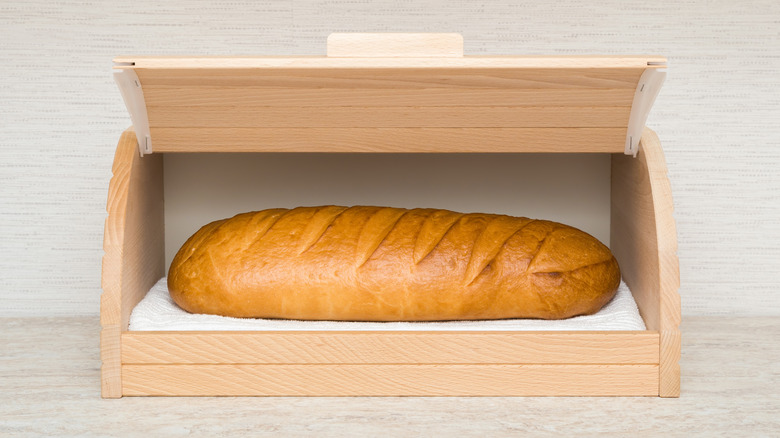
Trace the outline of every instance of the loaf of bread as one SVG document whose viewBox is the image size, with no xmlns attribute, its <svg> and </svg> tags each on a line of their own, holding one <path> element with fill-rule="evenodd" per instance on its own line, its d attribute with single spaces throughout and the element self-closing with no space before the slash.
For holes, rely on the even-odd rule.
<svg viewBox="0 0 780 438">
<path fill-rule="evenodd" d="M 188 240 L 173 259 L 167 279 L 172 300 L 188 312 L 240 317 L 357 321 L 416 321 L 527 318 L 558 319 L 594 313 L 613 298 L 621 280 L 618 265 L 610 250 L 595 238 L 572 227 L 548 221 L 491 214 L 463 214 L 445 210 L 388 208 L 368 206 L 324 206 L 268 210 L 246 213 L 205 225 Z"/>
</svg>

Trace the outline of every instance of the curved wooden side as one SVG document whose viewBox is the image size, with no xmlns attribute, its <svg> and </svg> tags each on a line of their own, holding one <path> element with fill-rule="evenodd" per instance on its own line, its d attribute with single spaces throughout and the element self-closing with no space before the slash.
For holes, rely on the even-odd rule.
<svg viewBox="0 0 780 438">
<path fill-rule="evenodd" d="M 104 237 L 104 252 L 102 271 L 102 293 L 100 308 L 101 330 L 100 344 L 101 352 L 101 390 L 103 398 L 116 398 L 122 396 L 121 373 L 121 332 L 127 328 L 130 312 L 156 281 L 164 275 L 164 250 L 162 156 L 158 154 L 140 157 L 134 132 L 129 128 L 122 134 L 116 150 L 109 187 L 107 205 L 108 216 L 105 222 Z"/>
<path fill-rule="evenodd" d="M 633 293 L 648 329 L 658 331 L 660 336 L 659 395 L 663 397 L 678 397 L 680 390 L 680 330 L 679 265 L 677 255 L 677 236 L 673 213 L 673 203 L 664 155 L 658 137 L 652 130 L 645 128 L 640 144 L 640 152 L 636 158 L 620 154 L 613 154 L 612 165 L 611 247 L 620 264 L 623 277 Z"/>
</svg>

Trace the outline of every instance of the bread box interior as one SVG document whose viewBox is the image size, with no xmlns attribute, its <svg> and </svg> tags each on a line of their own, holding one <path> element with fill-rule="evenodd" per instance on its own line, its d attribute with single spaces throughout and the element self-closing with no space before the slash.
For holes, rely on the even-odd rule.
<svg viewBox="0 0 780 438">
<path fill-rule="evenodd" d="M 462 56 L 462 38 L 456 34 L 331 34 L 326 57 L 123 57 L 115 59 L 115 76 L 135 125 L 120 136 L 110 181 L 105 234 L 101 306 L 102 396 L 110 398 L 133 395 L 206 396 L 212 395 L 347 396 L 679 396 L 679 277 L 671 194 L 660 141 L 643 123 L 663 80 L 665 59 L 657 56 L 503 57 Z M 647 329 L 640 331 L 305 331 L 128 331 L 131 311 L 166 273 L 173 253 L 200 225 L 244 211 L 325 204 L 444 208 L 459 211 L 480 211 L 557 220 L 580 228 L 610 245 Z"/>
</svg>

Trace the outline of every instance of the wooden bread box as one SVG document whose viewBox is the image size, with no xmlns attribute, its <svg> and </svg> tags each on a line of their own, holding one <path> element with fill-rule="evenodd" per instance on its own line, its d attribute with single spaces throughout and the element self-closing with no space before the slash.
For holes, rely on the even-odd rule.
<svg viewBox="0 0 780 438">
<path fill-rule="evenodd" d="M 459 34 L 332 34 L 328 40 L 328 56 L 262 57 L 122 57 L 115 59 L 114 74 L 135 125 L 119 137 L 109 188 L 102 277 L 101 322 L 102 397 L 147 396 L 211 396 L 680 396 L 680 324 L 679 274 L 673 205 L 664 156 L 656 134 L 643 126 L 665 74 L 666 59 L 656 56 L 463 56 L 463 42 Z M 612 157 L 609 223 L 610 245 L 646 325 L 646 331 L 487 331 L 483 332 L 405 331 L 252 331 L 127 331 L 131 311 L 165 272 L 164 155 L 184 152 L 223 152 L 508 153 L 603 154 Z"/>
</svg>

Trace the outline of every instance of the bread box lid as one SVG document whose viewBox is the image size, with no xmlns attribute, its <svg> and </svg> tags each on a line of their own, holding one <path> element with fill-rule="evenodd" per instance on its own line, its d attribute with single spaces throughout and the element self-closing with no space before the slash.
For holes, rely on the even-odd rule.
<svg viewBox="0 0 780 438">
<path fill-rule="evenodd" d="M 636 154 L 642 129 L 665 76 L 666 59 L 659 56 L 463 56 L 463 38 L 458 34 L 336 34 L 328 36 L 327 56 L 175 57 L 125 56 L 115 58 L 114 74 L 134 124 L 141 154 L 156 152 L 360 152 L 596 152 Z"/>
</svg>

